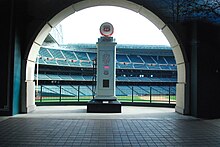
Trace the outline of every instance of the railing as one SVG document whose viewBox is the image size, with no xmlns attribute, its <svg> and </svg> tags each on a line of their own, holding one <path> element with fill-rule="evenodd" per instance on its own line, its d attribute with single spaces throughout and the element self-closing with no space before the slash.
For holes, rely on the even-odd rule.
<svg viewBox="0 0 220 147">
<path fill-rule="evenodd" d="M 116 95 L 118 99 L 120 102 L 141 103 L 153 103 L 176 104 L 176 90 L 175 86 L 116 86 Z M 94 88 L 92 85 L 88 86 L 80 85 L 40 85 L 36 87 L 36 96 L 35 101 L 39 103 L 50 102 L 55 102 L 59 103 L 60 102 L 87 102 L 94 98 L 95 93 L 94 92 Z"/>
</svg>

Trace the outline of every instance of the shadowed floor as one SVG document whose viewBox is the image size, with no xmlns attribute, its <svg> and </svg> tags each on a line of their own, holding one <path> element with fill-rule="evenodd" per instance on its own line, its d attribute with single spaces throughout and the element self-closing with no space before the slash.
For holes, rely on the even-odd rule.
<svg viewBox="0 0 220 147">
<path fill-rule="evenodd" d="M 178 114 L 174 112 L 174 109 L 170 108 L 137 107 L 125 106 L 122 109 L 122 113 L 86 113 L 86 106 L 61 106 L 47 107 L 38 107 L 35 112 L 28 114 L 21 114 L 11 117 L 5 118 L 0 121 L 0 146 L 78 146 L 138 146 L 214 146 L 220 146 L 220 126 L 219 120 L 204 120 Z"/>
</svg>

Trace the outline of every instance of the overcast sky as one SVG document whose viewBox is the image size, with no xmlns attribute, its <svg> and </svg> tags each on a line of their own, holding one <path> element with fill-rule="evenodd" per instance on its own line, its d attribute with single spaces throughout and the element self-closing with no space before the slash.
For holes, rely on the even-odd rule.
<svg viewBox="0 0 220 147">
<path fill-rule="evenodd" d="M 108 6 L 100 6 L 98 7 L 94 7 L 85 9 L 77 12 L 63 20 L 61 24 L 63 28 L 64 42 L 65 44 L 72 43 L 96 43 L 99 37 L 101 36 L 99 32 L 99 28 L 102 23 L 106 22 L 110 22 L 114 27 L 114 32 L 113 36 L 118 44 L 138 44 L 161 45 L 169 45 L 167 40 L 160 30 L 155 27 L 151 22 L 144 17 L 137 13 L 123 8 Z"/>
</svg>

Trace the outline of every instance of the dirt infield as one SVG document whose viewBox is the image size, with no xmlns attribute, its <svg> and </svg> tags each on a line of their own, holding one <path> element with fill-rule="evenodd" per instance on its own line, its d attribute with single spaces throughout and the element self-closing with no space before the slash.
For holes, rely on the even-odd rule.
<svg viewBox="0 0 220 147">
<path fill-rule="evenodd" d="M 169 101 L 169 97 L 165 96 L 151 96 L 151 100 L 156 101 Z M 150 96 L 140 96 L 139 95 L 140 99 L 145 100 L 150 100 Z"/>
</svg>

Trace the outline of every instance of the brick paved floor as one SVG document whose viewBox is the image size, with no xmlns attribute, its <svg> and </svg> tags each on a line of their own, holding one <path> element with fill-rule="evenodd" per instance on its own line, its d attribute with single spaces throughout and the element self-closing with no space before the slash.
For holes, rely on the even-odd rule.
<svg viewBox="0 0 220 147">
<path fill-rule="evenodd" d="M 8 146 L 21 147 L 25 146 L 29 147 L 36 146 L 52 146 L 50 147 L 59 146 L 92 146 L 96 147 L 98 146 L 102 147 L 107 146 L 145 146 L 143 147 L 152 146 L 189 146 L 193 147 L 198 146 L 198 147 L 205 146 L 214 146 L 212 147 L 220 146 L 220 126 L 208 122 L 203 120 L 189 117 L 179 118 L 181 117 L 172 117 L 173 119 L 158 118 L 154 119 L 149 118 L 143 119 L 125 119 L 127 118 L 119 119 L 86 119 L 62 118 L 53 117 L 55 118 L 38 117 L 33 118 L 30 113 L 29 117 L 25 116 L 13 117 L 7 119 L 0 122 L 0 146 L 4 147 Z"/>
</svg>

